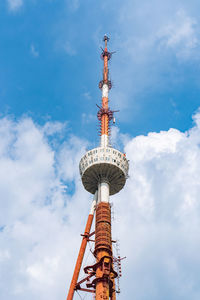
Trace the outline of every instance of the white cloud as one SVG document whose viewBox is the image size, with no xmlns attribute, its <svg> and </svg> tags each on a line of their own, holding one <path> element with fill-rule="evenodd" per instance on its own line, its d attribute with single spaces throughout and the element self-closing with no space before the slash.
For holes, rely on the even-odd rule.
<svg viewBox="0 0 200 300">
<path fill-rule="evenodd" d="M 92 197 L 83 189 L 78 172 L 78 163 L 87 143 L 72 135 L 58 147 L 54 147 L 54 132 L 56 141 L 60 138 L 58 132 L 63 132 L 64 124 L 47 122 L 42 128 L 27 118 L 16 121 L 6 118 L 0 120 L 0 257 L 0 298 L 9 300 L 14 298 L 36 300 L 66 298 L 67 292 L 80 242 L 80 234 L 83 230 Z M 194 116 L 194 127 L 185 133 L 175 129 L 158 133 L 153 132 L 145 136 L 139 136 L 132 139 L 122 135 L 121 139 L 125 144 L 125 150 L 130 163 L 130 177 L 125 188 L 110 199 L 114 203 L 115 217 L 113 238 L 119 237 L 121 241 L 121 254 L 128 257 L 122 264 L 123 276 L 121 282 L 122 297 L 131 300 L 133 293 L 136 300 L 150 299 L 174 299 L 178 300 L 199 299 L 200 295 L 198 276 L 200 266 L 199 253 L 200 243 L 199 230 L 200 222 L 199 185 L 200 171 L 200 113 Z"/>
<path fill-rule="evenodd" d="M 17 11 L 23 4 L 23 0 L 7 0 L 9 8 L 11 11 Z"/>
<path fill-rule="evenodd" d="M 58 122 L 46 122 L 43 128 L 42 129 L 44 134 L 48 135 L 48 136 L 57 134 L 58 133 L 60 134 L 61 133 L 66 129 L 67 123 L 68 122 L 63 123 L 56 121 Z"/>
<path fill-rule="evenodd" d="M 180 2 L 168 0 L 164 3 L 157 0 L 147 1 L 145 0 L 140 3 L 129 1 L 119 3 L 119 9 L 115 10 L 116 16 L 114 20 L 117 34 L 112 34 L 109 46 L 111 50 L 117 50 L 117 56 L 113 56 L 110 73 L 115 84 L 118 88 L 112 90 L 113 97 L 117 106 L 121 110 L 120 117 L 124 121 L 136 118 L 139 111 L 144 104 L 143 99 L 147 100 L 147 93 L 151 97 L 152 93 L 153 95 L 170 91 L 169 87 L 173 86 L 178 89 L 184 84 L 183 82 L 187 77 L 183 70 L 200 59 L 199 17 L 194 10 L 198 11 L 198 7 L 192 4 L 188 5 L 185 1 Z M 130 110 L 130 105 L 135 108 Z"/>
<path fill-rule="evenodd" d="M 91 95 L 89 91 L 84 93 L 83 94 L 84 98 L 87 100 L 91 100 L 92 96 L 91 98 Z"/>
<path fill-rule="evenodd" d="M 157 48 L 160 43 L 167 48 L 172 48 L 176 51 L 180 51 L 179 47 L 181 46 L 189 51 L 198 46 L 199 44 L 198 30 L 199 22 L 198 18 L 190 14 L 185 5 L 179 5 L 171 1 L 167 2 L 163 5 L 157 0 L 153 0 L 153 2 L 144 1 L 141 5 L 136 5 L 131 1 L 123 5 L 119 11 L 119 27 L 121 24 L 119 35 L 116 42 L 119 43 L 119 38 L 122 43 L 120 47 L 122 47 L 124 52 L 125 50 L 133 60 L 137 59 L 142 60 L 147 59 L 151 61 L 151 57 L 149 56 L 151 49 L 157 56 Z M 158 7 L 155 11 L 154 7 Z"/>
<path fill-rule="evenodd" d="M 125 144 L 130 140 L 130 136 L 127 134 L 121 133 L 119 127 L 116 126 L 116 123 L 114 127 L 113 125 L 111 128 L 110 143 L 113 148 L 116 148 L 121 150 L 123 149 Z M 116 122 L 117 124 L 117 121 Z"/>
<path fill-rule="evenodd" d="M 126 145 L 125 150 L 130 161 L 130 177 L 125 188 L 120 195 L 115 196 L 115 208 L 117 219 L 115 231 L 121 239 L 121 245 L 122 255 L 127 255 L 123 270 L 122 289 L 124 298 L 131 299 L 130 294 L 134 294 L 136 300 L 151 299 L 198 299 L 200 295 L 200 289 L 198 285 L 198 272 L 200 265 L 199 255 L 200 243 L 199 231 L 200 221 L 200 204 L 199 200 L 200 186 L 199 180 L 200 176 L 200 128 L 199 124 L 200 114 L 198 113 L 194 116 L 195 126 L 187 132 L 183 133 L 175 129 L 158 133 L 150 133 L 146 136 L 139 136 L 129 141 Z"/>
<path fill-rule="evenodd" d="M 0 279 L 0 298 L 8 300 L 12 298 L 19 299 L 31 299 L 66 298 L 66 282 L 71 275 L 73 260 L 76 251 L 69 247 L 69 241 L 78 248 L 78 234 L 81 230 L 87 210 L 88 196 L 80 185 L 80 181 L 75 178 L 75 194 L 68 194 L 67 181 L 74 179 L 73 174 L 78 174 L 78 163 L 80 156 L 80 150 L 84 144 L 76 138 L 71 137 L 72 145 L 78 145 L 70 150 L 68 146 L 62 145 L 60 154 L 55 152 L 52 134 L 63 130 L 63 124 L 49 122 L 43 127 L 36 126 L 31 119 L 26 118 L 16 122 L 8 118 L 0 119 L 0 190 L 1 194 L 0 207 Z M 80 209 L 83 214 L 83 220 L 77 223 L 77 218 Z M 77 163 L 68 163 L 76 157 Z M 49 143 L 47 134 L 52 135 Z"/>
<path fill-rule="evenodd" d="M 39 56 L 39 52 L 36 48 L 34 44 L 31 44 L 30 48 L 30 52 L 33 57 L 38 57 Z"/>
<path fill-rule="evenodd" d="M 64 44 L 63 48 L 66 53 L 72 56 L 76 55 L 76 51 L 73 47 L 69 41 L 66 41 Z"/>
<path fill-rule="evenodd" d="M 82 123 L 85 124 L 92 124 L 90 123 L 96 124 L 96 115 L 92 114 L 90 114 L 82 113 Z"/>
<path fill-rule="evenodd" d="M 176 14 L 171 22 L 162 28 L 161 29 L 158 34 L 158 37 L 161 38 L 161 42 L 163 46 L 171 47 L 172 48 L 176 51 L 178 56 L 187 56 L 192 54 L 194 52 L 190 52 L 199 45 L 198 36 L 196 25 L 197 25 L 197 21 L 193 18 L 188 16 L 184 10 L 179 10 Z"/>
<path fill-rule="evenodd" d="M 80 5 L 80 0 L 67 0 L 68 8 L 73 12 L 77 11 L 79 9 Z"/>
</svg>

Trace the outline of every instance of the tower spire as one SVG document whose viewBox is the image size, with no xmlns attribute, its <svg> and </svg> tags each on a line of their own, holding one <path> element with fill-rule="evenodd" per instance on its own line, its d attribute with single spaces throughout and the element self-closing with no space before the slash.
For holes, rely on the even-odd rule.
<svg viewBox="0 0 200 300">
<path fill-rule="evenodd" d="M 97 114 L 98 120 L 100 121 L 101 135 L 101 139 L 100 143 L 101 147 L 108 147 L 109 145 L 110 122 L 113 118 L 113 111 L 111 110 L 110 109 L 108 105 L 109 101 L 109 90 L 111 89 L 112 85 L 110 80 L 109 79 L 109 74 L 108 61 L 109 61 L 111 57 L 113 52 L 109 52 L 107 48 L 107 43 L 109 39 L 107 35 L 104 35 L 103 42 L 104 40 L 105 44 L 104 50 L 102 47 L 102 51 L 101 58 L 102 58 L 104 63 L 103 70 L 103 79 L 99 82 L 99 87 L 102 91 L 102 97 L 101 106 Z"/>
<path fill-rule="evenodd" d="M 82 158 L 79 165 L 80 174 L 84 188 L 89 192 L 96 195 L 95 206 L 96 218 L 95 219 L 95 232 L 90 233 L 91 223 L 93 218 L 94 210 L 90 213 L 83 238 L 68 295 L 67 300 L 73 300 L 74 291 L 79 290 L 94 293 L 96 300 L 116 300 L 115 279 L 119 276 L 113 267 L 112 235 L 111 228 L 111 213 L 110 196 L 116 194 L 124 187 L 128 174 L 129 165 L 125 155 L 119 151 L 111 147 L 109 143 L 109 136 L 110 122 L 113 118 L 114 111 L 110 110 L 108 105 L 109 101 L 109 91 L 111 88 L 111 82 L 109 79 L 108 60 L 109 61 L 113 52 L 108 52 L 107 45 L 109 38 L 105 35 L 103 39 L 105 46 L 102 50 L 101 58 L 103 59 L 103 79 L 99 82 L 99 87 L 102 91 L 102 97 L 97 116 L 100 122 L 101 134 L 100 147 L 89 150 Z M 95 264 L 85 267 L 84 270 L 86 277 L 77 283 L 78 278 L 87 242 L 91 241 L 95 242 L 93 254 L 96 260 Z M 90 240 L 90 237 L 95 234 L 95 240 Z M 80 287 L 86 282 L 86 288 Z"/>
<path fill-rule="evenodd" d="M 105 48 L 107 48 L 107 42 L 109 41 L 109 37 L 105 34 L 103 40 L 105 43 Z"/>
</svg>

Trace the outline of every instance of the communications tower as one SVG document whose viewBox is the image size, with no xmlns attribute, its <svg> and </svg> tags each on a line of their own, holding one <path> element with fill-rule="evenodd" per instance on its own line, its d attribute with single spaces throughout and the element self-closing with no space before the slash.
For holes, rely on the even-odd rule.
<svg viewBox="0 0 200 300">
<path fill-rule="evenodd" d="M 102 92 L 102 96 L 101 105 L 97 114 L 98 119 L 100 123 L 100 146 L 85 153 L 80 162 L 79 166 L 82 182 L 85 189 L 89 192 L 94 195 L 94 197 L 83 236 L 81 245 L 68 294 L 67 300 L 72 300 L 76 290 L 93 293 L 96 300 L 116 300 L 115 279 L 119 275 L 113 268 L 114 263 L 112 247 L 111 224 L 111 208 L 109 200 L 109 196 L 118 193 L 124 187 L 128 174 L 129 164 L 125 154 L 111 147 L 109 139 L 110 131 L 110 124 L 114 117 L 114 112 L 109 107 L 109 91 L 112 86 L 109 76 L 108 62 L 113 54 L 107 50 L 107 43 L 110 39 L 105 35 L 103 40 L 106 46 L 102 50 L 101 57 L 104 63 L 103 72 L 103 78 L 98 85 Z M 87 243 L 94 234 L 95 236 L 95 245 L 93 254 L 96 260 L 95 264 L 84 268 L 85 278 L 78 282 L 78 278 L 82 263 Z M 90 233 L 94 215 L 96 213 L 95 226 L 95 231 Z M 82 284 L 86 284 L 86 287 L 82 287 Z"/>
</svg>

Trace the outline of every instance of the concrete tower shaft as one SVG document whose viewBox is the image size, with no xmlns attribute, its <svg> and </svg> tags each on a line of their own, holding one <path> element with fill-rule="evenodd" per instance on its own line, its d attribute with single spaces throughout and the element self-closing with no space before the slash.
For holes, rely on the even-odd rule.
<svg viewBox="0 0 200 300">
<path fill-rule="evenodd" d="M 107 202 L 100 202 L 97 206 L 96 211 L 95 242 L 95 251 L 94 253 L 98 262 L 103 261 L 97 268 L 96 273 L 96 299 L 103 299 L 108 300 L 112 292 L 113 282 L 111 278 L 112 268 L 112 252 L 111 229 L 111 213 L 110 204 Z"/>
</svg>

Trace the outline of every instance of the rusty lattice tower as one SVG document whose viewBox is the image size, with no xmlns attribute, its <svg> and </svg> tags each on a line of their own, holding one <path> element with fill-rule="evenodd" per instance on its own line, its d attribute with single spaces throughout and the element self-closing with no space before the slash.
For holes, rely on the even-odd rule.
<svg viewBox="0 0 200 300">
<path fill-rule="evenodd" d="M 118 193 L 124 187 L 128 174 L 129 165 L 125 155 L 119 151 L 111 147 L 109 142 L 110 128 L 110 123 L 113 119 L 114 112 L 109 107 L 109 91 L 112 86 L 109 76 L 108 62 L 113 54 L 107 50 L 107 43 L 109 39 L 105 34 L 104 39 L 105 45 L 101 55 L 104 63 L 103 72 L 103 78 L 98 85 L 102 92 L 102 96 L 101 105 L 97 114 L 98 119 L 100 123 L 100 146 L 89 151 L 82 158 L 79 165 L 81 178 L 85 189 L 92 194 L 94 194 L 92 205 L 88 218 L 80 249 L 71 283 L 68 294 L 67 300 L 72 300 L 76 290 L 94 293 L 96 300 L 103 300 L 116 299 L 115 280 L 118 276 L 117 272 L 113 268 L 114 262 L 112 250 L 111 219 L 111 209 L 109 201 L 109 196 Z M 96 264 L 83 268 L 86 275 L 84 279 L 78 282 L 78 279 L 87 243 L 95 233 L 95 246 L 93 254 L 96 260 Z M 90 232 L 94 214 L 96 212 L 95 228 L 95 232 L 91 233 Z M 86 282 L 86 287 L 81 286 Z"/>
</svg>

